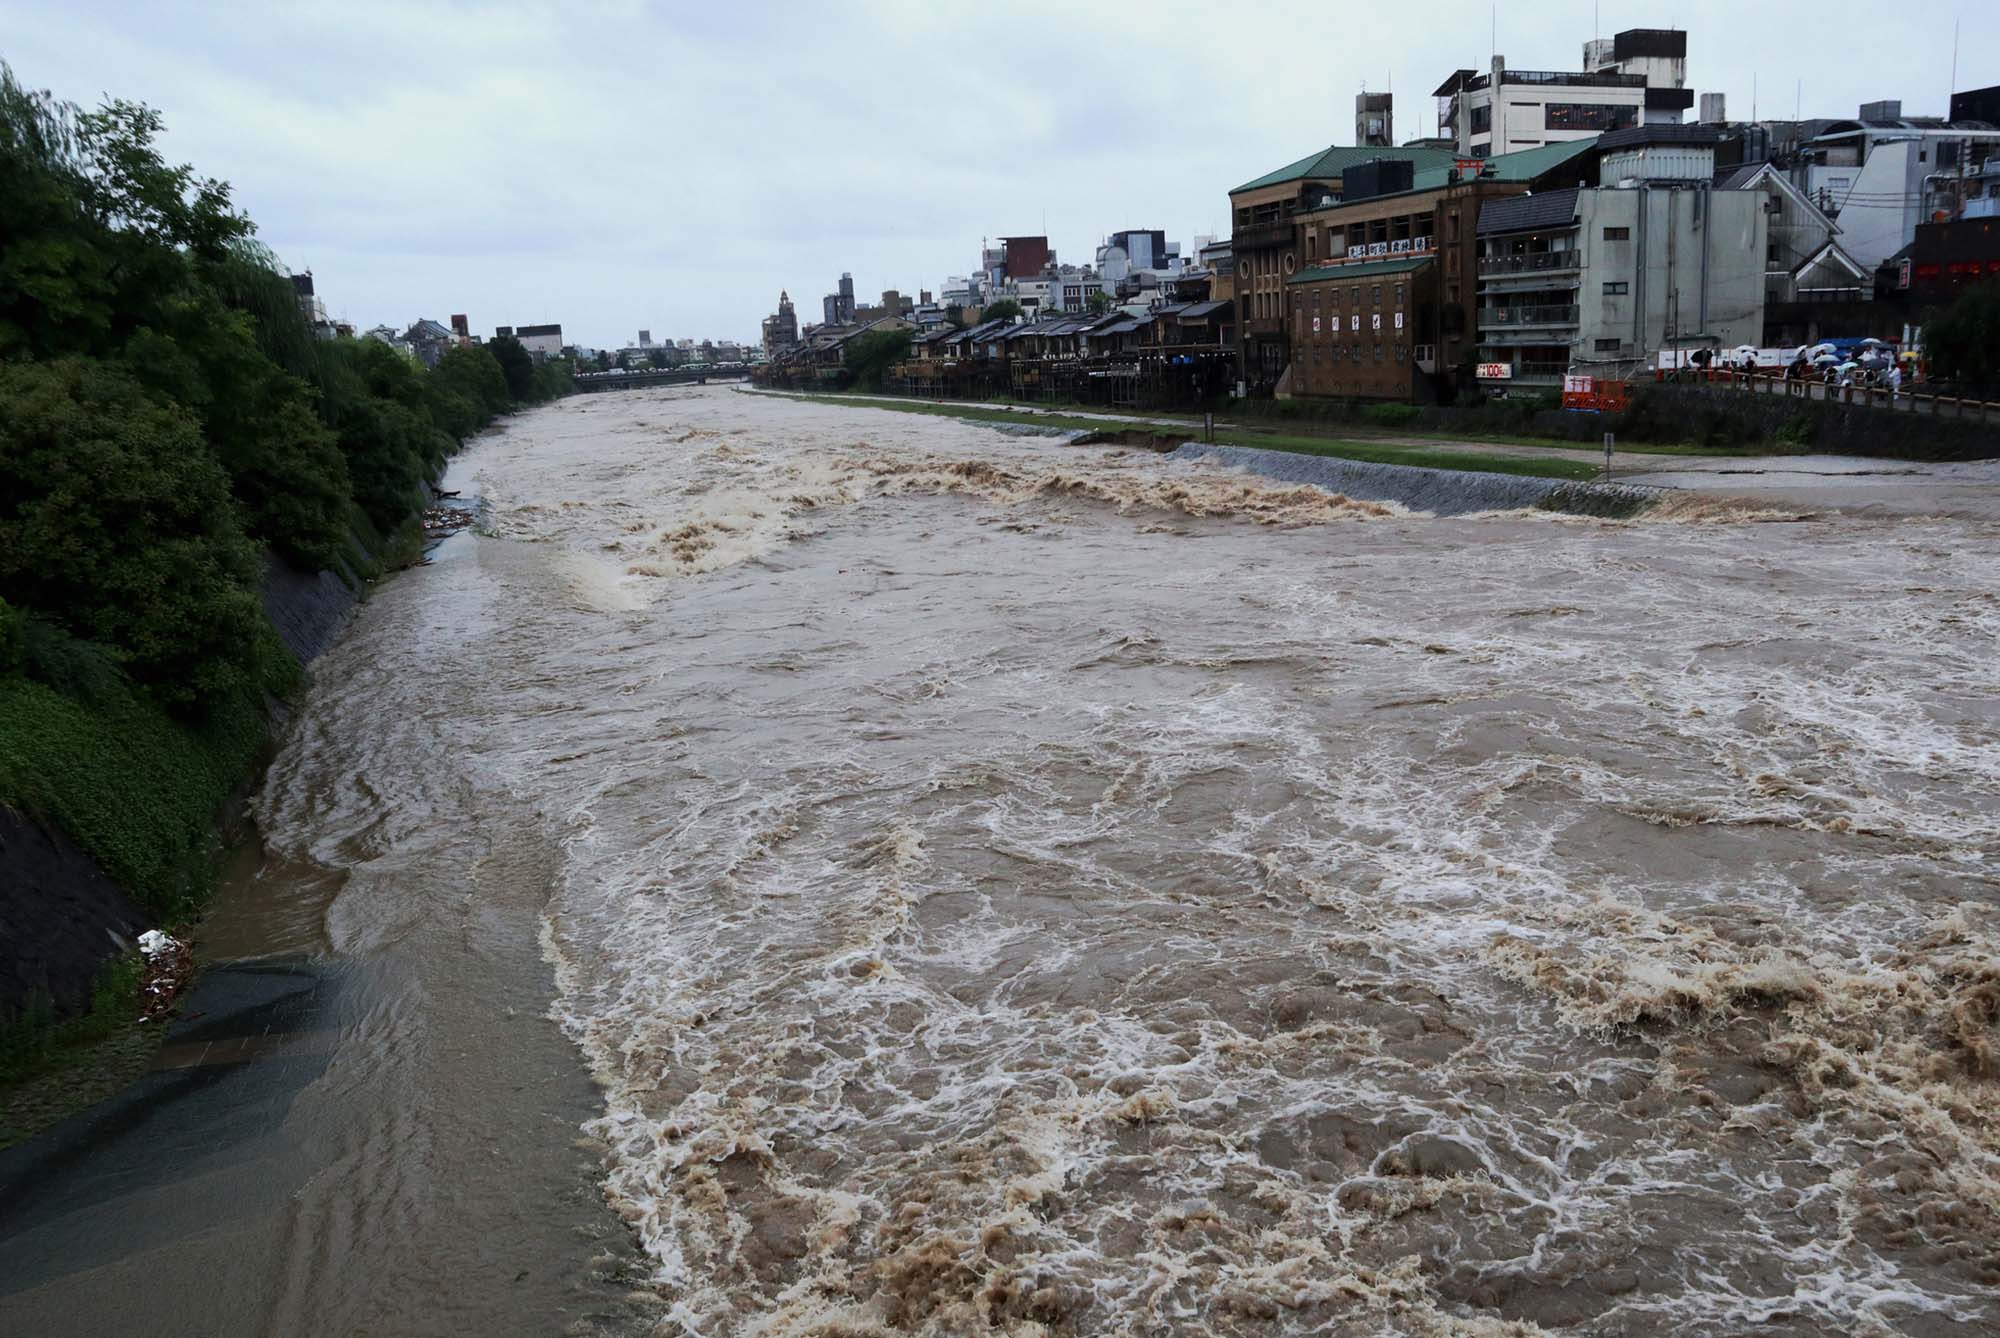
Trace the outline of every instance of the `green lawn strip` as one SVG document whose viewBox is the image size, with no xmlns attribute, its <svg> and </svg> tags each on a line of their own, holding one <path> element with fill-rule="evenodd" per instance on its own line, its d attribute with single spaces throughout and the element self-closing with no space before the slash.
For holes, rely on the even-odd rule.
<svg viewBox="0 0 2000 1338">
<path fill-rule="evenodd" d="M 1418 447 L 1390 443 L 1293 434 L 1236 426 L 1217 432 L 1218 443 L 1369 462 L 1461 471 L 1484 472 L 1585 481 L 1598 475 L 1597 465 L 1583 460 L 1496 455 L 1456 450 L 1447 445 Z M 1051 413 L 1024 414 L 1009 410 L 849 395 L 760 392 L 813 403 L 831 403 L 901 412 L 953 417 L 980 423 L 1028 424 L 1059 430 L 1117 430 L 1121 422 Z M 1139 420 L 1128 425 L 1141 431 L 1148 425 Z"/>
</svg>

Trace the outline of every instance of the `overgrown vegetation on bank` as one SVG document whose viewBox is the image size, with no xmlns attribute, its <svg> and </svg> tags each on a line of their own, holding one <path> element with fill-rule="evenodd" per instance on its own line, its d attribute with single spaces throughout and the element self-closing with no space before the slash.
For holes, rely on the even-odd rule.
<svg viewBox="0 0 2000 1338">
<path fill-rule="evenodd" d="M 514 340 L 450 350 L 431 371 L 378 341 L 316 338 L 285 275 L 221 183 L 165 161 L 155 147 L 162 120 L 150 108 L 115 100 L 90 111 L 23 88 L 0 63 L 0 506 L 0 803 L 56 825 L 161 922 L 186 919 L 213 880 L 216 816 L 266 744 L 268 702 L 296 690 L 300 669 L 278 639 L 258 597 L 266 551 L 303 570 L 336 569 L 352 584 L 407 533 L 448 455 L 497 415 L 568 391 L 568 366 L 534 362 Z"/>
</svg>

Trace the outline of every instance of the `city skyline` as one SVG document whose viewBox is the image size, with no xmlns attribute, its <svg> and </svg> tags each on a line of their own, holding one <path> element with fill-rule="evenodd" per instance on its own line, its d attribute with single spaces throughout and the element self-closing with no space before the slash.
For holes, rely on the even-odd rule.
<svg viewBox="0 0 2000 1338">
<path fill-rule="evenodd" d="M 1352 135 L 1355 92 L 1394 91 L 1397 143 L 1435 131 L 1432 89 L 1455 68 L 1486 66 L 1496 46 L 1514 68 L 1575 68 L 1583 40 L 1636 25 L 1686 28 L 1690 87 L 1725 94 L 1731 118 L 1761 116 L 1852 115 L 1862 101 L 1897 97 L 1910 115 L 1942 114 L 1950 90 L 2000 83 L 2000 14 L 1948 4 L 1906 4 L 1889 25 L 1876 5 L 1821 5 L 1810 23 L 1717 5 L 1563 3 L 1524 8 L 1445 6 L 1456 19 L 1404 30 L 1393 16 L 1238 6 L 1220 29 L 1212 9 L 1169 5 L 1142 31 L 1117 14 L 1028 6 L 986 16 L 882 3 L 834 13 L 767 5 L 721 14 L 626 6 L 592 10 L 586 22 L 551 14 L 373 7 L 293 12 L 247 29 L 232 15 L 199 7 L 0 7 L 10 39 L 3 55 L 23 83 L 90 107 L 106 94 L 146 101 L 165 117 L 164 153 L 226 181 L 285 264 L 314 271 L 330 313 L 363 326 L 468 310 L 475 328 L 558 320 L 577 344 L 619 348 L 639 327 L 749 343 L 782 288 L 809 305 L 849 271 L 860 294 L 939 288 L 975 265 L 981 238 L 1046 233 L 1062 257 L 1081 261 L 1110 230 L 1162 227 L 1174 241 L 1229 232 L 1226 191 L 1241 180 Z M 1089 52 L 1086 76 L 1043 52 Z M 1868 33 L 1870 61 L 1848 58 L 1858 31 Z"/>
</svg>

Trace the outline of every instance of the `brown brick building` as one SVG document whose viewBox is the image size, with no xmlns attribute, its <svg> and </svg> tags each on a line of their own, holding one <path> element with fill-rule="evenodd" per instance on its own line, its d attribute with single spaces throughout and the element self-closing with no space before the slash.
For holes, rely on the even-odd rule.
<svg viewBox="0 0 2000 1338">
<path fill-rule="evenodd" d="M 1243 380 L 1251 392 L 1432 401 L 1457 392 L 1462 370 L 1476 355 L 1478 290 L 1477 227 L 1481 203 L 1595 176 L 1595 141 L 1583 139 L 1462 165 L 1434 149 L 1332 149 L 1232 191 Z M 1364 333 L 1372 336 L 1374 279 L 1365 283 L 1369 304 L 1355 310 L 1336 270 L 1399 264 L 1384 293 L 1391 302 L 1402 288 L 1402 327 L 1395 326 L 1396 306 L 1385 305 L 1383 351 L 1377 362 L 1373 338 L 1354 342 L 1353 316 L 1363 316 Z M 1347 341 L 1333 340 L 1328 303 L 1340 299 Z M 1320 340 L 1307 342 L 1315 299 L 1320 305 Z"/>
<path fill-rule="evenodd" d="M 1287 281 L 1290 311 L 1291 389 L 1294 395 L 1409 401 L 1420 397 L 1420 380 L 1435 357 L 1438 269 L 1435 257 L 1427 255 L 1388 260 L 1346 262 L 1302 268 Z"/>
</svg>

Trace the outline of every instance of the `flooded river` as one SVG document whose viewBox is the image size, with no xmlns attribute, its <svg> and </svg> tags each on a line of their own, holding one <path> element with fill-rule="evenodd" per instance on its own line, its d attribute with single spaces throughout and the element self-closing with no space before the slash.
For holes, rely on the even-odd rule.
<svg viewBox="0 0 2000 1338">
<path fill-rule="evenodd" d="M 460 457 L 450 482 L 488 507 L 486 526 L 384 588 L 329 657 L 255 808 L 271 855 L 258 908 L 217 929 L 400 966 L 301 1108 L 370 1112 L 284 1217 L 283 1331 L 457 1331 L 490 1304 L 533 1330 L 640 1286 L 639 1327 L 694 1335 L 1492 1333 L 1968 1333 L 2000 1326 L 2000 686 L 2000 528 L 1983 521 L 1806 517 L 1697 504 L 1631 523 L 1512 513 L 1441 520 L 1207 467 L 929 417 L 811 405 L 713 389 L 579 397 L 520 418 Z M 614 1285 L 589 1222 L 599 1192 L 643 1253 Z M 523 1246 L 559 1275 L 510 1312 L 506 1277 Z M 559 1069 L 579 1051 L 601 1090 L 573 1100 Z"/>
</svg>

